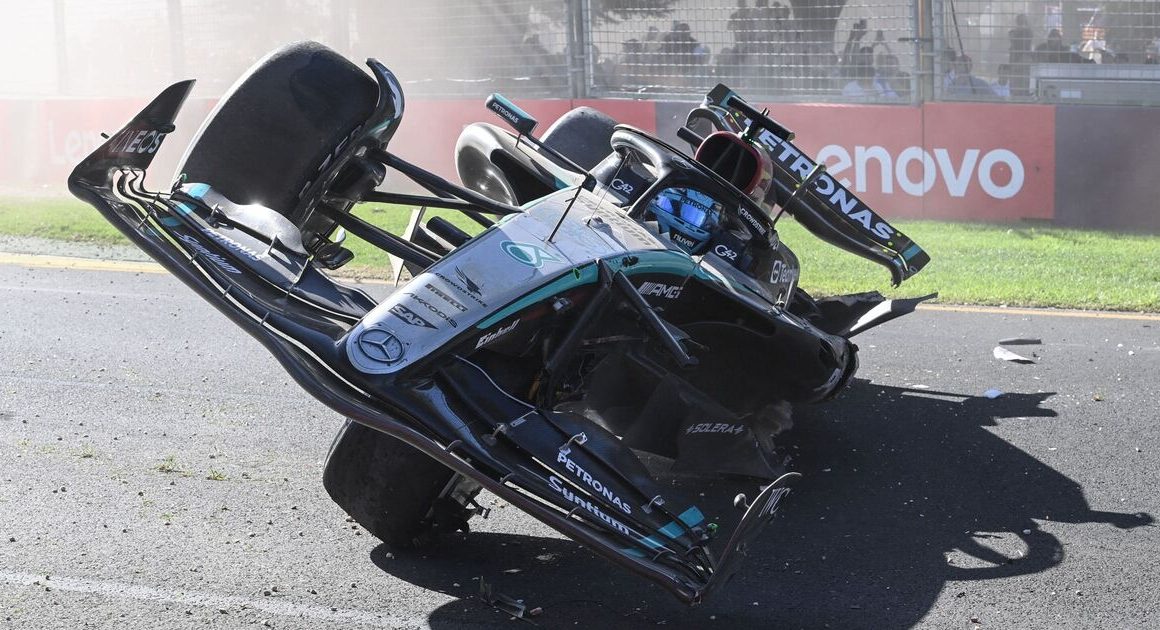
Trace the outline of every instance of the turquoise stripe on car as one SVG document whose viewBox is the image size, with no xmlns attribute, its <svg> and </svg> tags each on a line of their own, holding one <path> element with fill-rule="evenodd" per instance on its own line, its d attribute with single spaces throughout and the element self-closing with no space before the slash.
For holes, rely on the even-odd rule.
<svg viewBox="0 0 1160 630">
<path fill-rule="evenodd" d="M 627 275 L 655 272 L 682 274 L 694 272 L 701 278 L 715 279 L 697 265 L 685 254 L 672 251 L 650 251 L 646 252 L 619 254 L 605 261 L 613 272 L 621 270 Z M 518 299 L 478 324 L 476 329 L 486 329 L 531 305 L 558 293 L 580 286 L 596 282 L 597 277 L 596 264 L 592 262 L 563 272 L 561 276 L 538 289 Z M 638 260 L 635 264 L 627 267 L 623 265 L 624 258 L 632 256 Z"/>
</svg>

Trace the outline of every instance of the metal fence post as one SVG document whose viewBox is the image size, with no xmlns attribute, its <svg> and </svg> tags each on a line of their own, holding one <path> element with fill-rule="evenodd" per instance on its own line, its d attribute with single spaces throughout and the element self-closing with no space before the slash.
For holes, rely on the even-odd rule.
<svg viewBox="0 0 1160 630">
<path fill-rule="evenodd" d="M 586 98 L 588 94 L 589 60 L 589 52 L 587 44 L 589 40 L 589 30 L 588 18 L 590 14 L 588 0 L 564 0 L 567 4 L 568 38 L 567 46 L 568 50 L 568 78 L 571 98 Z"/>
<path fill-rule="evenodd" d="M 943 83 L 947 72 L 950 68 L 944 63 L 943 54 L 947 42 L 945 28 L 946 9 L 943 0 L 918 0 L 922 2 L 930 2 L 930 8 L 929 17 L 927 22 L 929 26 L 928 36 L 930 40 L 927 44 L 930 50 L 927 62 L 931 69 L 930 78 L 930 85 L 932 93 L 927 100 L 940 100 L 944 98 L 945 91 Z"/>
<path fill-rule="evenodd" d="M 933 11 L 932 0 L 915 0 L 916 4 L 915 47 L 917 58 L 915 59 L 918 77 L 920 84 L 915 93 L 914 104 L 934 100 L 935 94 L 934 88 L 935 80 L 933 36 Z"/>
</svg>

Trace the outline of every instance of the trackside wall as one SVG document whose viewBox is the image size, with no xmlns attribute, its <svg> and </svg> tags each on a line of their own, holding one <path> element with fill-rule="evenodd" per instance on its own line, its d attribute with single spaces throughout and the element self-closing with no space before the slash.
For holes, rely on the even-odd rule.
<svg viewBox="0 0 1160 630">
<path fill-rule="evenodd" d="M 1067 226 L 1160 231 L 1160 178 L 1154 174 L 1160 161 L 1160 108 L 928 102 L 919 106 L 777 104 L 770 107 L 773 116 L 797 133 L 797 144 L 826 163 L 830 171 L 887 217 L 983 221 L 1044 220 Z M 63 194 L 65 178 L 75 164 L 101 142 L 100 132 L 113 132 L 148 101 L 144 99 L 0 99 L 0 189 Z M 397 154 L 448 177 L 454 177 L 453 146 L 462 128 L 473 121 L 493 119 L 478 100 L 408 101 L 405 119 L 391 147 Z M 573 106 L 586 105 L 600 109 L 618 120 L 651 131 L 672 142 L 692 103 L 662 101 L 541 99 L 518 103 L 542 121 L 541 130 Z M 151 187 L 164 188 L 192 135 L 216 102 L 212 99 L 190 99 L 182 113 L 177 130 L 165 143 L 154 166 Z"/>
</svg>

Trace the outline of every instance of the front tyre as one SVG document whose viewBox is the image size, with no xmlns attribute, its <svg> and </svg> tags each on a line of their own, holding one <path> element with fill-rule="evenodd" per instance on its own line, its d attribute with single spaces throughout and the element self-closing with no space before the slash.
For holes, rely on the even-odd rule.
<svg viewBox="0 0 1160 630">
<path fill-rule="evenodd" d="M 468 507 L 479 490 L 479 486 L 401 440 L 347 419 L 334 441 L 324 466 L 323 484 L 331 498 L 362 527 L 388 545 L 397 548 L 417 548 L 433 542 L 440 534 L 468 529 L 467 521 L 474 512 Z"/>
<path fill-rule="evenodd" d="M 303 229 L 306 209 L 299 207 L 300 194 L 334 153 L 373 113 L 378 92 L 374 79 L 335 51 L 315 42 L 298 42 L 276 50 L 258 62 L 232 86 L 200 128 L 178 167 L 178 176 L 189 182 L 207 183 L 236 204 L 261 204 L 282 214 Z M 325 226 L 318 226 L 318 231 L 325 232 Z"/>
</svg>

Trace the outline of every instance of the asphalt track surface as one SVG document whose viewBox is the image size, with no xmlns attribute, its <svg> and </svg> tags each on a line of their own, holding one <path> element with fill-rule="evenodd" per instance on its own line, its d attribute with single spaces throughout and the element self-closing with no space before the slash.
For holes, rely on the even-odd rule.
<svg viewBox="0 0 1160 630">
<path fill-rule="evenodd" d="M 0 629 L 524 627 L 479 598 L 479 579 L 543 612 L 531 621 L 540 627 L 803 628 L 1107 628 L 1160 626 L 1159 495 L 1160 317 L 1110 318 L 1059 316 L 1045 313 L 924 310 L 858 339 L 862 352 L 861 378 L 832 404 L 796 409 L 795 426 L 781 441 L 804 478 L 763 537 L 755 558 L 712 600 L 693 609 L 587 552 L 512 507 L 497 506 L 473 531 L 422 554 L 392 553 L 345 519 L 320 486 L 321 465 L 340 418 L 297 388 L 264 349 L 172 278 L 140 267 L 54 268 L 7 261 L 0 274 Z M 990 356 L 997 339 L 1017 335 L 1041 337 L 1043 345 L 1012 348 L 1036 356 L 1036 365 L 1007 364 Z M 995 400 L 982 396 L 991 387 L 1005 392 Z"/>
</svg>

